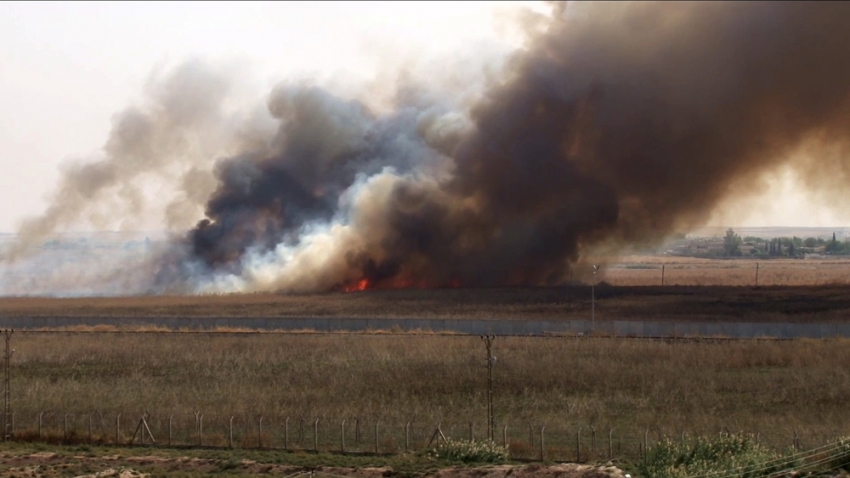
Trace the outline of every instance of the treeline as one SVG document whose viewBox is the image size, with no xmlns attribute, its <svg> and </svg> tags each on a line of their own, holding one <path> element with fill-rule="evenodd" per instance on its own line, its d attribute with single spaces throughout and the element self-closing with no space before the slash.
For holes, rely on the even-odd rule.
<svg viewBox="0 0 850 478">
<path fill-rule="evenodd" d="M 800 258 L 808 254 L 845 255 L 850 254 L 850 243 L 847 239 L 838 241 L 834 232 L 831 239 L 809 237 L 804 239 L 796 236 L 767 239 L 753 236 L 747 236 L 742 239 L 730 228 L 724 238 L 724 246 L 723 251 L 726 256 L 746 256 L 763 258 L 780 257 Z"/>
</svg>

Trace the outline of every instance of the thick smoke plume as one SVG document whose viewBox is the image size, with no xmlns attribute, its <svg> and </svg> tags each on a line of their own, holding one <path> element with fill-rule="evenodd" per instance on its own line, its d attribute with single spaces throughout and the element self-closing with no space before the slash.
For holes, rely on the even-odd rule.
<svg viewBox="0 0 850 478">
<path fill-rule="evenodd" d="M 48 208 L 43 215 L 26 220 L 18 231 L 18 239 L 5 253 L 2 259 L 14 261 L 33 253 L 33 248 L 59 229 L 86 221 L 96 228 L 108 227 L 117 221 L 126 229 L 134 229 L 133 221 L 144 215 L 147 199 L 140 181 L 148 176 L 159 182 L 178 180 L 179 195 L 167 206 L 166 219 L 170 226 L 186 228 L 186 216 L 196 217 L 198 205 L 204 203 L 215 186 L 213 180 L 204 181 L 203 168 L 209 169 L 209 156 L 220 152 L 223 144 L 223 104 L 230 89 L 231 80 L 224 71 L 218 71 L 194 60 L 184 64 L 164 78 L 155 78 L 148 84 L 143 104 L 130 107 L 114 116 L 112 130 L 100 156 L 88 161 L 72 163 L 66 166 Z M 108 212 L 96 211 L 98 206 Z"/>
<path fill-rule="evenodd" d="M 412 85 L 401 84 L 394 110 L 378 115 L 362 103 L 340 98 L 316 86 L 281 85 L 269 96 L 268 107 L 278 129 L 215 165 L 216 188 L 206 203 L 205 217 L 159 261 L 151 292 L 251 290 L 321 291 L 345 288 L 534 285 L 561 284 L 589 248 L 657 244 L 670 234 L 700 226 L 719 203 L 777 167 L 791 165 L 813 186 L 820 184 L 837 191 L 847 185 L 850 158 L 846 155 L 850 129 L 850 3 L 615 3 L 559 5 L 544 25 L 536 23 L 525 48 L 513 54 L 476 102 L 466 110 Z"/>
</svg>

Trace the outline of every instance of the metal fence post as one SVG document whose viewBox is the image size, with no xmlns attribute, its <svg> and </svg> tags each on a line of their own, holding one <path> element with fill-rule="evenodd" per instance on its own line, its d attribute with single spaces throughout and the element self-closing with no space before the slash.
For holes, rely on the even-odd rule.
<svg viewBox="0 0 850 478">
<path fill-rule="evenodd" d="M 409 451 L 410 430 L 410 421 L 408 421 L 405 426 L 404 428 L 405 432 L 405 451 Z"/>
<path fill-rule="evenodd" d="M 196 413 L 196 426 L 198 434 L 198 447 L 202 446 L 203 432 L 203 415 L 198 412 L 194 412 Z"/>
<path fill-rule="evenodd" d="M 506 449 L 508 446 L 508 440 L 507 435 L 508 425 L 505 425 L 503 429 L 503 445 Z"/>
<path fill-rule="evenodd" d="M 288 426 L 289 418 L 288 415 L 285 419 L 284 428 L 284 450 L 288 451 Z"/>
<path fill-rule="evenodd" d="M 88 440 L 91 445 L 92 442 L 92 427 L 93 413 L 90 413 L 89 417 L 88 426 Z"/>
<path fill-rule="evenodd" d="M 577 430 L 576 439 L 576 462 L 579 463 L 581 462 L 581 428 L 580 426 Z"/>
<path fill-rule="evenodd" d="M 172 423 L 173 415 L 169 415 L 168 428 L 168 446 L 172 446 Z"/>
<path fill-rule="evenodd" d="M 375 425 L 375 444 L 374 442 L 375 448 L 375 454 L 377 455 L 379 452 L 379 420 L 376 420 Z"/>
<path fill-rule="evenodd" d="M 231 416 L 229 422 L 229 448 L 233 449 L 233 422 L 234 418 L 235 417 Z"/>
<path fill-rule="evenodd" d="M 474 441 L 473 428 L 473 422 L 469 422 L 469 440 L 470 442 Z"/>
<path fill-rule="evenodd" d="M 608 439 L 608 458 L 609 460 L 613 459 L 613 451 L 612 442 L 613 428 L 609 430 Z"/>
<path fill-rule="evenodd" d="M 596 453 L 597 447 L 596 439 L 595 426 L 591 426 L 591 450 L 593 455 L 597 454 Z"/>
<path fill-rule="evenodd" d="M 304 437 L 304 424 L 305 420 L 303 416 L 299 418 L 299 444 L 303 443 Z"/>
<path fill-rule="evenodd" d="M 115 442 L 116 444 L 120 443 L 120 419 L 121 415 L 119 412 L 116 417 L 116 437 Z"/>
<path fill-rule="evenodd" d="M 314 450 L 318 452 L 318 428 L 319 418 L 317 417 L 314 424 Z"/>
<path fill-rule="evenodd" d="M 545 425 L 541 425 L 540 432 L 540 461 L 544 461 L 545 456 L 544 451 L 544 433 Z"/>
<path fill-rule="evenodd" d="M 263 448 L 262 441 L 262 428 L 263 416 L 260 416 L 258 420 L 258 448 L 262 449 Z"/>
<path fill-rule="evenodd" d="M 40 441 L 43 437 L 42 433 L 43 413 L 44 412 L 40 412 L 38 416 L 38 437 Z"/>
<path fill-rule="evenodd" d="M 345 451 L 345 419 L 343 419 L 341 423 L 341 451 L 344 455 Z"/>
</svg>

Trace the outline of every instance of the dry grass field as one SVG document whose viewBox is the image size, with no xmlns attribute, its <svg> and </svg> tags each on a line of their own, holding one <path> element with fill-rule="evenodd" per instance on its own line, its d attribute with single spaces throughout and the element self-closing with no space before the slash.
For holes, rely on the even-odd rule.
<svg viewBox="0 0 850 478">
<path fill-rule="evenodd" d="M 755 262 L 744 260 L 719 260 L 634 256 L 621 259 L 604 267 L 596 280 L 597 318 L 604 319 L 751 321 L 846 321 L 850 315 L 850 295 L 846 284 L 850 274 L 850 261 L 804 260 L 782 260 L 762 261 L 759 266 L 759 286 L 755 287 Z M 591 309 L 589 277 L 582 284 L 577 278 L 572 286 L 528 288 L 408 290 L 368 290 L 363 292 L 290 295 L 269 293 L 227 295 L 75 298 L 12 297 L 0 298 L 0 316 L 62 316 L 129 317 L 150 316 L 235 317 L 458 318 L 540 319 L 589 318 Z M 661 265 L 664 265 L 665 285 L 661 287 Z"/>
<path fill-rule="evenodd" d="M 320 423 L 319 445 L 329 450 L 339 446 L 342 420 L 350 448 L 371 449 L 375 422 L 379 422 L 381 451 L 403 450 L 405 425 L 410 422 L 412 446 L 422 447 L 438 422 L 453 436 L 467 437 L 470 421 L 476 437 L 483 437 L 486 421 L 486 372 L 483 343 L 476 336 L 382 335 L 47 333 L 17 331 L 13 337 L 12 396 L 20 436 L 34 437 L 38 413 L 44 412 L 46 435 L 61 438 L 66 415 L 72 436 L 85 437 L 89 418 L 95 417 L 94 440 L 113 442 L 117 413 L 123 416 L 122 440 L 128 439 L 139 415 L 149 410 L 154 433 L 162 440 L 168 417 L 173 417 L 175 442 L 195 443 L 195 411 L 205 415 L 204 444 L 226 445 L 228 417 L 235 416 L 237 446 L 256 446 L 259 439 L 272 446 L 312 447 L 314 420 Z M 795 432 L 806 447 L 846 433 L 850 423 L 845 404 L 850 395 L 849 340 L 813 341 L 672 342 L 601 338 L 539 338 L 497 337 L 494 406 L 499 435 L 507 424 L 514 456 L 535 457 L 538 428 L 545 424 L 547 454 L 572 460 L 579 426 L 586 441 L 594 429 L 600 451 L 610 429 L 623 453 L 635 454 L 642 438 L 748 431 L 781 448 L 790 444 Z M 607 264 L 596 285 L 596 319 L 779 321 L 848 321 L 850 298 L 843 278 L 850 261 L 762 261 L 758 288 L 747 282 L 755 262 L 634 257 Z M 549 288 L 386 290 L 308 295 L 259 294 L 188 297 L 140 297 L 53 299 L 26 297 L 0 299 L 0 316 L 373 317 L 490 318 L 517 319 L 588 318 L 590 310 L 590 285 L 575 285 Z M 260 414 L 265 419 L 262 437 L 256 425 Z M 665 286 L 660 286 L 661 264 L 665 267 Z"/>
<path fill-rule="evenodd" d="M 630 286 L 661 285 L 662 266 L 664 266 L 664 285 L 699 286 L 756 286 L 756 267 L 758 263 L 758 286 L 798 286 L 843 285 L 850 283 L 850 260 L 841 258 L 831 259 L 774 259 L 763 261 L 748 259 L 705 259 L 686 257 L 642 256 L 627 256 L 616 260 L 603 269 L 601 279 L 613 285 Z"/>
<path fill-rule="evenodd" d="M 116 413 L 125 416 L 124 439 L 129 438 L 141 412 L 151 411 L 154 431 L 162 442 L 168 416 L 175 416 L 175 440 L 194 443 L 194 411 L 205 414 L 205 444 L 227 445 L 227 417 L 236 416 L 238 446 L 257 446 L 256 419 L 263 414 L 266 445 L 283 446 L 283 421 L 288 417 L 289 446 L 311 448 L 314 419 L 320 418 L 320 446 L 337 449 L 342 419 L 348 420 L 349 448 L 372 449 L 374 421 L 381 420 L 381 448 L 385 451 L 402 450 L 404 424 L 411 422 L 414 446 L 422 446 L 439 421 L 447 433 L 465 438 L 471 420 L 476 437 L 483 437 L 486 421 L 486 375 L 484 343 L 476 336 L 357 335 L 69 334 L 15 333 L 12 393 L 18 432 L 34 435 L 38 412 L 46 412 L 45 427 L 61 437 L 64 414 L 69 413 L 75 435 L 86 436 L 88 415 L 95 413 L 95 439 L 112 441 Z M 850 396 L 849 341 L 746 341 L 727 343 L 694 343 L 592 338 L 503 338 L 495 340 L 494 407 L 498 430 L 507 423 L 516 456 L 536 456 L 528 428 L 546 425 L 547 443 L 553 454 L 572 458 L 577 428 L 582 427 L 587 441 L 592 425 L 597 431 L 600 450 L 611 427 L 618 442 L 633 454 L 646 429 L 654 437 L 718 433 L 722 430 L 754 432 L 777 446 L 789 445 L 795 430 L 808 447 L 846 432 L 850 423 L 845 403 Z M 364 438 L 355 445 L 355 418 Z"/>
<path fill-rule="evenodd" d="M 272 294 L 201 296 L 55 299 L 35 298 L 0 298 L 0 316 L 19 317 L 235 317 L 414 318 L 491 319 L 588 319 L 591 314 L 591 286 L 546 288 L 449 289 L 429 290 L 385 290 L 295 296 Z M 800 287 L 624 286 L 598 285 L 595 290 L 597 319 L 631 320 L 793 322 L 844 322 L 850 319 L 850 294 L 847 287 L 842 285 Z"/>
</svg>

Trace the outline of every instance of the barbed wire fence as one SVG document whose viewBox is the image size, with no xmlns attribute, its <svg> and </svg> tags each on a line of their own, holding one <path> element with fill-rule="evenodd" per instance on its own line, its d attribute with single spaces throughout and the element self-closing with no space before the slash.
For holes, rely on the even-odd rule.
<svg viewBox="0 0 850 478">
<path fill-rule="evenodd" d="M 303 415 L 276 413 L 231 414 L 200 410 L 190 414 L 159 411 L 125 412 L 95 410 L 91 411 L 19 410 L 12 411 L 9 417 L 11 440 L 41 442 L 59 445 L 99 445 L 274 450 L 374 455 L 387 455 L 424 451 L 436 445 L 435 433 L 438 429 L 446 438 L 479 441 L 487 440 L 487 421 L 453 422 L 385 421 L 375 417 L 347 417 L 333 414 Z M 665 433 L 656 429 L 624 429 L 579 423 L 550 425 L 543 422 L 497 419 L 494 423 L 494 442 L 507 447 L 515 460 L 550 461 L 583 463 L 623 459 L 635 461 L 645 459 L 647 452 L 663 440 L 680 441 L 685 444 L 711 436 L 687 432 Z M 797 432 L 787 435 L 742 432 L 760 443 L 781 450 L 792 450 L 796 453 L 813 453 L 834 442 L 834 437 L 823 435 L 804 436 Z M 717 437 L 731 432 L 720 430 Z"/>
</svg>

